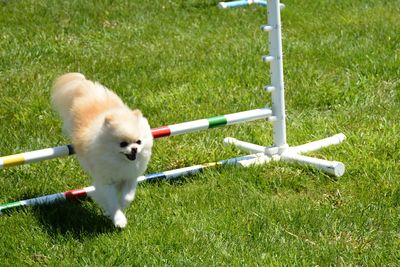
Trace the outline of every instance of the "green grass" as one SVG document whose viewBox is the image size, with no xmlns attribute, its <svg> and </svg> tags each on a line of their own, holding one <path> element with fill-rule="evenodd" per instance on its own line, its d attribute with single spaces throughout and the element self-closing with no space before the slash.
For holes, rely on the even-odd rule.
<svg viewBox="0 0 400 267">
<path fill-rule="evenodd" d="M 347 136 L 345 143 L 316 152 L 314 156 L 345 162 L 346 172 L 342 178 L 335 179 L 313 169 L 279 162 L 245 169 L 230 167 L 214 169 L 201 174 L 177 180 L 143 184 L 139 187 L 136 202 L 127 210 L 128 228 L 117 232 L 92 201 L 79 201 L 17 210 L 0 217 L 0 265 L 9 266 L 151 266 L 168 265 L 172 266 L 339 265 L 397 265 L 400 260 L 400 125 L 400 37 L 398 23 L 400 4 L 399 0 L 313 1 L 286 1 L 282 13 L 288 142 L 293 146 L 342 132 Z M 130 105 L 142 109 L 153 127 L 256 108 L 270 104 L 270 96 L 261 89 L 269 82 L 268 65 L 260 61 L 262 55 L 268 53 L 267 38 L 258 28 L 266 22 L 265 8 L 254 6 L 239 9 L 221 10 L 216 8 L 217 1 L 0 1 L 0 156 L 70 143 L 61 134 L 61 122 L 49 105 L 49 93 L 52 81 L 63 72 L 79 71 L 113 89 Z M 272 131 L 267 122 L 260 121 L 156 141 L 149 173 L 218 160 L 239 155 L 237 150 L 223 147 L 222 140 L 227 135 L 269 146 L 272 142 Z M 2 170 L 0 174 L 0 203 L 62 191 L 88 185 L 88 179 L 73 156 Z"/>
</svg>

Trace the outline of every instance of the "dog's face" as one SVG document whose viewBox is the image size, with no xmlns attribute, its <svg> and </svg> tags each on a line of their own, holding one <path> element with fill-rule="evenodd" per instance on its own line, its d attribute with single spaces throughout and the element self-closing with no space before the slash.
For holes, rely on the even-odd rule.
<svg viewBox="0 0 400 267">
<path fill-rule="evenodd" d="M 125 160 L 131 161 L 135 161 L 142 155 L 148 157 L 153 143 L 153 139 L 150 127 L 146 119 L 142 115 L 140 111 L 137 110 L 133 111 L 127 110 L 125 111 L 118 111 L 107 114 L 105 118 L 102 136 L 104 144 L 107 148 L 106 153 L 117 155 Z"/>
</svg>

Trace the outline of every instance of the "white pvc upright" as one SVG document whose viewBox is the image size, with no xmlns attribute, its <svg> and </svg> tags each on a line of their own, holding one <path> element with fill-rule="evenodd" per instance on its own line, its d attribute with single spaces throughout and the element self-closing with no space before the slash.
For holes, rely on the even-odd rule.
<svg viewBox="0 0 400 267">
<path fill-rule="evenodd" d="M 284 91 L 283 64 L 280 9 L 283 7 L 278 0 L 267 0 L 268 14 L 268 24 L 261 27 L 262 30 L 269 33 L 269 46 L 270 54 L 262 57 L 262 61 L 270 63 L 270 74 L 271 84 L 264 87 L 267 92 L 271 93 L 272 101 L 271 115 L 268 119 L 273 123 L 273 146 L 262 146 L 229 137 L 224 139 L 224 143 L 234 145 L 241 150 L 252 153 L 259 153 L 262 155 L 255 161 L 249 161 L 247 165 L 256 164 L 263 164 L 272 160 L 276 161 L 280 160 L 310 165 L 325 172 L 339 177 L 343 175 L 345 170 L 344 164 L 340 162 L 320 159 L 302 155 L 302 154 L 320 149 L 332 145 L 340 144 L 346 137 L 341 133 L 324 139 L 293 147 L 289 147 L 286 140 L 286 123 Z"/>
<path fill-rule="evenodd" d="M 273 132 L 274 146 L 279 148 L 279 150 L 283 150 L 287 147 L 286 136 L 285 109 L 284 90 L 283 67 L 283 61 L 281 37 L 280 5 L 279 0 L 267 0 L 268 12 L 268 24 L 266 28 L 269 33 L 269 48 L 270 52 L 269 56 L 263 57 L 265 59 L 271 58 L 271 60 L 265 60 L 270 62 L 270 67 L 271 85 L 274 90 L 271 90 L 272 104 L 272 112 L 274 117 L 273 124 Z"/>
</svg>

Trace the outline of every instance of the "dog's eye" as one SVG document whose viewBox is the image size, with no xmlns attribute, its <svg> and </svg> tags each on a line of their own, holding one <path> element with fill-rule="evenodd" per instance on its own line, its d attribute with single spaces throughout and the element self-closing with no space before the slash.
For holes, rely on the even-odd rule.
<svg viewBox="0 0 400 267">
<path fill-rule="evenodd" d="M 128 146 L 128 142 L 124 141 L 123 141 L 119 144 L 121 148 L 126 147 Z"/>
<path fill-rule="evenodd" d="M 141 140 L 137 140 L 136 143 L 136 144 L 140 145 L 142 143 Z"/>
</svg>

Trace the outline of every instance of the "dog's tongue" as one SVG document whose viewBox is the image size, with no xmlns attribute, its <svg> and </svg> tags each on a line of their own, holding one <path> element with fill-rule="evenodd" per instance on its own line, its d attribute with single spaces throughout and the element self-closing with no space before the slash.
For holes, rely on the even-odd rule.
<svg viewBox="0 0 400 267">
<path fill-rule="evenodd" d="M 125 154 L 127 158 L 131 161 L 135 160 L 136 158 L 136 153 L 131 153 L 133 154 Z"/>
</svg>

